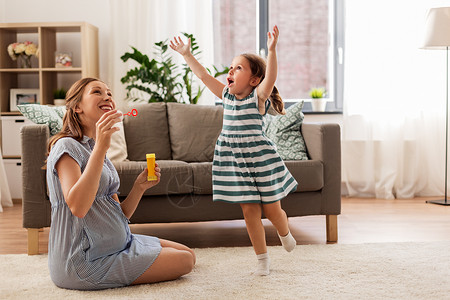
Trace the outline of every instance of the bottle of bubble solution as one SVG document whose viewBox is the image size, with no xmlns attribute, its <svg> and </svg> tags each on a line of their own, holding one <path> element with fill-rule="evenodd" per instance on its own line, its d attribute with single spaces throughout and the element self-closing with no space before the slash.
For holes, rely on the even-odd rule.
<svg viewBox="0 0 450 300">
<path fill-rule="evenodd" d="M 157 177 L 155 173 L 155 154 L 153 153 L 149 154 L 146 154 L 147 165 L 148 171 L 148 175 L 147 180 L 150 181 L 156 181 L 157 179 Z"/>
</svg>

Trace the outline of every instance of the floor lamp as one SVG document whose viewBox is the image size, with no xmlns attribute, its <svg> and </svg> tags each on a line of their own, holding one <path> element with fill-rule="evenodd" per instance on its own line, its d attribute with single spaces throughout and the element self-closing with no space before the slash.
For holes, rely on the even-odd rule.
<svg viewBox="0 0 450 300">
<path fill-rule="evenodd" d="M 445 184 L 444 199 L 438 200 L 426 201 L 427 203 L 431 203 L 449 206 L 450 202 L 447 198 L 447 172 L 448 150 L 448 93 L 449 95 L 448 86 L 448 52 L 450 45 L 450 7 L 442 7 L 438 8 L 431 8 L 428 12 L 426 19 L 425 32 L 425 39 L 422 49 L 431 49 L 446 50 L 446 124 L 445 155 Z"/>
</svg>

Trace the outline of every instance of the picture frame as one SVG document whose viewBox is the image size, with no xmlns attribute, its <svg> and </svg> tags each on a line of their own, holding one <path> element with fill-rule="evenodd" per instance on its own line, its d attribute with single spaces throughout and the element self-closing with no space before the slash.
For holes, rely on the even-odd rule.
<svg viewBox="0 0 450 300">
<path fill-rule="evenodd" d="M 11 112 L 16 111 L 18 111 L 17 105 L 26 104 L 32 104 L 39 103 L 39 93 L 40 93 L 39 89 L 10 89 L 10 110 Z"/>
</svg>

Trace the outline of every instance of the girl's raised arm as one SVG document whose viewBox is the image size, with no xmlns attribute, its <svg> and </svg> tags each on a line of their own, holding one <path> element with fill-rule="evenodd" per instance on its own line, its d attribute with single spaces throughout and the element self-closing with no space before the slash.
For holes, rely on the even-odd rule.
<svg viewBox="0 0 450 300">
<path fill-rule="evenodd" d="M 190 50 L 191 48 L 191 40 L 189 39 L 187 44 L 184 44 L 180 37 L 175 37 L 170 43 L 170 47 L 182 55 L 186 62 L 193 72 L 206 86 L 211 92 L 219 98 L 222 98 L 222 92 L 225 86 L 225 85 L 215 78 L 209 74 L 205 68 L 200 64 L 192 54 Z"/>
<path fill-rule="evenodd" d="M 273 32 L 268 32 L 268 39 L 267 43 L 268 51 L 266 71 L 264 80 L 260 84 L 257 89 L 258 96 L 262 102 L 269 98 L 272 92 L 277 76 L 277 63 L 276 46 L 278 39 L 279 33 L 278 26 L 273 26 Z"/>
</svg>

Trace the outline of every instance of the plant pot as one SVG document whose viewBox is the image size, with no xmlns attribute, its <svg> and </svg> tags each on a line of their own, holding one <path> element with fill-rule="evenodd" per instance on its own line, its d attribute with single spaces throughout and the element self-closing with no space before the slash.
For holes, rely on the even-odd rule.
<svg viewBox="0 0 450 300">
<path fill-rule="evenodd" d="M 65 99 L 54 99 L 54 105 L 59 106 L 64 106 L 65 104 Z"/>
<path fill-rule="evenodd" d="M 325 98 L 315 98 L 311 99 L 312 110 L 316 112 L 324 112 L 326 108 L 327 99 Z"/>
</svg>

